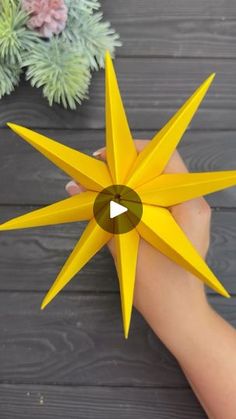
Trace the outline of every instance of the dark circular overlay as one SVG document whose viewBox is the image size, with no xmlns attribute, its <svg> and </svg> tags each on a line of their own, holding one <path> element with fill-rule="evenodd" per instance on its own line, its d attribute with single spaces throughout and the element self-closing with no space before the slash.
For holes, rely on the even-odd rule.
<svg viewBox="0 0 236 419">
<path fill-rule="evenodd" d="M 141 219 L 143 210 L 142 205 L 141 199 L 135 191 L 128 187 L 124 185 L 111 185 L 100 192 L 95 200 L 93 210 L 94 216 L 98 224 L 106 231 L 110 233 L 117 234 L 121 234 L 126 233 L 130 231 L 137 226 Z M 115 217 L 116 218 L 110 218 L 110 206 L 111 200 L 127 208 L 128 211 Z"/>
</svg>

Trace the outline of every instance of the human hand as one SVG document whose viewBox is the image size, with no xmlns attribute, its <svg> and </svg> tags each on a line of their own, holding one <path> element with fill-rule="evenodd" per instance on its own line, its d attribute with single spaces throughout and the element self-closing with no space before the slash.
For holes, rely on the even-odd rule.
<svg viewBox="0 0 236 419">
<path fill-rule="evenodd" d="M 149 243 L 141 239 L 139 248 L 134 295 L 134 305 L 141 313 L 155 332 L 178 360 L 188 380 L 209 418 L 219 419 L 223 418 L 228 419 L 235 418 L 236 360 L 236 334 L 234 328 L 221 318 L 208 304 L 202 281 L 198 279 L 152 247 Z M 205 258 L 209 245 L 211 210 L 204 198 L 197 198 L 169 208 L 174 218 L 203 258 Z M 165 169 L 165 173 L 179 173 L 187 172 L 187 168 L 176 150 Z M 66 187 L 69 194 L 74 195 L 84 190 L 81 186 L 72 181 Z M 136 140 L 136 147 L 139 152 L 144 148 L 147 142 L 146 140 Z M 110 240 L 109 247 L 113 257 L 116 258 L 114 240 Z M 96 155 L 105 160 L 105 149 L 101 149 Z"/>
<path fill-rule="evenodd" d="M 168 347 L 171 349 L 176 340 L 181 336 L 182 328 L 193 327 L 193 323 L 198 321 L 208 307 L 203 284 L 200 280 L 185 270 L 155 249 L 141 238 L 139 249 L 134 297 L 134 305 L 146 319 L 150 325 Z M 209 244 L 210 221 L 211 215 L 210 208 L 204 198 L 199 198 L 174 206 L 169 209 L 176 221 L 202 256 L 204 258 L 207 252 Z M 165 173 L 181 173 L 188 171 L 178 152 L 175 151 L 165 169 Z M 65 187 L 71 196 L 84 190 L 81 186 L 72 181 Z M 136 146 L 139 153 L 145 146 L 148 140 L 135 140 Z M 114 238 L 109 242 L 109 248 L 114 258 L 116 258 L 114 244 Z M 105 148 L 94 154 L 105 160 Z"/>
</svg>

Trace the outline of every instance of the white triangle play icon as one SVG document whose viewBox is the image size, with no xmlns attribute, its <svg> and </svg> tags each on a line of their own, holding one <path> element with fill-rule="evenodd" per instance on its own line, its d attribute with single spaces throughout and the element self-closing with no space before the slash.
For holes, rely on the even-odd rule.
<svg viewBox="0 0 236 419">
<path fill-rule="evenodd" d="M 114 201 L 110 201 L 110 217 L 111 219 L 116 217 L 128 211 L 128 208 L 127 208 L 122 205 L 121 205 Z"/>
</svg>

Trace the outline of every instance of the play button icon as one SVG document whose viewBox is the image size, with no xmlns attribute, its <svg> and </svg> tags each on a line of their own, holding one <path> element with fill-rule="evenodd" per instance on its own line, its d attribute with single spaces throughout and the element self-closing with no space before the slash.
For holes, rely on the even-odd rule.
<svg viewBox="0 0 236 419">
<path fill-rule="evenodd" d="M 98 224 L 107 232 L 115 234 L 122 234 L 132 230 L 138 224 L 141 219 L 143 210 L 140 198 L 136 192 L 130 188 L 124 185 L 112 185 L 103 190 L 98 194 L 94 204 L 93 210 L 94 216 Z"/>
<path fill-rule="evenodd" d="M 128 208 L 127 208 L 120 204 L 114 201 L 110 201 L 110 217 L 111 219 L 116 217 L 128 211 Z"/>
</svg>

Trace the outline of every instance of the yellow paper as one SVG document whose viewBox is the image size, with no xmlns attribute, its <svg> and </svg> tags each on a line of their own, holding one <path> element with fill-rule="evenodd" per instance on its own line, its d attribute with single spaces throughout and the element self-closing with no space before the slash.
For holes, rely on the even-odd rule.
<svg viewBox="0 0 236 419">
<path fill-rule="evenodd" d="M 19 229 L 59 224 L 89 220 L 93 217 L 93 204 L 98 193 L 88 191 L 81 194 L 73 196 L 64 200 L 35 211 L 29 213 L 9 221 L 0 226 L 0 230 L 4 230 Z"/>
<path fill-rule="evenodd" d="M 107 52 L 106 57 L 106 143 L 107 163 L 72 149 L 33 131 L 11 123 L 9 127 L 66 173 L 88 190 L 79 195 L 22 216 L 2 224 L 0 230 L 6 230 L 88 220 L 88 224 L 80 239 L 42 303 L 42 309 L 57 295 L 84 266 L 113 236 L 99 225 L 98 220 L 107 217 L 107 195 L 104 196 L 104 207 L 95 219 L 93 208 L 95 199 L 104 188 L 119 184 L 131 187 L 141 199 L 143 207 L 142 217 L 136 227 L 123 234 L 114 234 L 116 254 L 116 266 L 119 279 L 123 324 L 125 337 L 128 337 L 132 308 L 139 243 L 141 237 L 176 263 L 196 276 L 217 292 L 227 297 L 228 293 L 174 220 L 168 207 L 236 184 L 236 171 L 201 173 L 164 174 L 165 167 L 202 101 L 214 77 L 214 73 L 208 77 L 164 127 L 158 132 L 141 153 L 137 155 L 122 101 L 111 58 Z M 129 193 L 126 197 L 121 195 L 121 205 L 126 205 L 129 199 Z M 117 225 L 121 222 L 117 216 Z"/>
<path fill-rule="evenodd" d="M 143 203 L 148 204 L 166 207 L 169 207 L 186 201 L 192 199 L 232 186 L 236 184 L 236 170 L 234 171 L 199 173 L 169 174 L 164 174 L 136 189 Z"/>
<path fill-rule="evenodd" d="M 96 222 L 93 218 L 89 223 L 76 246 L 68 259 L 62 269 L 51 288 L 45 297 L 42 303 L 42 308 L 45 308 L 50 302 L 67 284 L 84 266 L 107 242 L 111 239 L 112 235 L 104 231 Z"/>
<path fill-rule="evenodd" d="M 105 163 L 61 144 L 47 137 L 21 126 L 9 122 L 8 125 L 13 131 L 30 144 L 62 170 L 78 182 L 90 190 L 99 191 L 108 186 L 112 183 L 109 172 Z"/>
<path fill-rule="evenodd" d="M 106 153 L 108 166 L 112 175 L 113 182 L 116 184 L 123 184 L 128 172 L 137 159 L 137 154 L 135 145 L 132 138 L 119 90 L 117 81 L 111 58 L 108 52 L 106 54 Z"/>
<path fill-rule="evenodd" d="M 115 246 L 117 258 L 116 265 L 119 281 L 121 297 L 121 303 L 123 319 L 124 331 L 125 336 L 127 339 L 129 331 L 132 309 L 134 289 L 135 284 L 136 270 L 139 242 L 139 235 L 135 228 L 132 231 L 122 234 L 115 235 Z"/>
<path fill-rule="evenodd" d="M 138 227 L 138 231 L 141 236 L 158 250 L 167 256 L 172 260 L 204 281 L 209 286 L 216 291 L 226 297 L 230 296 L 229 295 L 202 258 L 183 232 L 167 209 L 159 207 L 144 205 L 143 217 Z"/>
<path fill-rule="evenodd" d="M 178 144 L 192 119 L 205 95 L 216 74 L 212 74 L 194 93 L 163 128 L 155 135 L 153 139 L 144 149 L 139 155 L 133 168 L 127 180 L 128 187 L 136 187 L 156 177 L 162 173 L 171 156 Z"/>
</svg>

